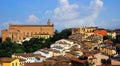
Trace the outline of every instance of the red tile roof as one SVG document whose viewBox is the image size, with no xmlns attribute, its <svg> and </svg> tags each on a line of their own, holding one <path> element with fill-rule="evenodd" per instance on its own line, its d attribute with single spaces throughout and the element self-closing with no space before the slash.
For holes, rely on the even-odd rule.
<svg viewBox="0 0 120 66">
<path fill-rule="evenodd" d="M 37 62 L 33 63 L 26 63 L 22 66 L 44 66 L 44 64 L 40 62 Z"/>
<path fill-rule="evenodd" d="M 88 60 L 81 60 L 77 58 L 72 58 L 71 61 L 73 61 L 81 63 L 84 63 Z"/>
<path fill-rule="evenodd" d="M 4 63 L 2 62 L 6 63 L 9 63 L 17 59 L 15 58 L 0 58 L 0 62 Z"/>
</svg>

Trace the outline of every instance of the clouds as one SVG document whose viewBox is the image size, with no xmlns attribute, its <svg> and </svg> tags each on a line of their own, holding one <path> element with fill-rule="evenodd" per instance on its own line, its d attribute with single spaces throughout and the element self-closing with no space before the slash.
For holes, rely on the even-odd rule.
<svg viewBox="0 0 120 66">
<path fill-rule="evenodd" d="M 68 28 L 72 27 L 87 26 L 95 26 L 95 22 L 98 17 L 100 12 L 104 5 L 105 4 L 101 1 L 103 0 L 91 0 L 90 4 L 88 5 L 90 6 L 86 6 L 83 8 L 81 8 L 80 4 L 72 3 L 71 5 L 68 0 L 59 0 L 59 6 L 55 8 L 53 12 L 53 16 L 52 16 L 55 23 L 55 24 L 61 26 L 59 27 Z"/>
<path fill-rule="evenodd" d="M 14 24 L 16 22 L 14 21 L 18 21 L 22 24 L 40 24 L 40 22 L 46 22 L 47 20 L 47 19 L 51 18 L 51 21 L 54 22 L 56 30 L 57 29 L 71 28 L 73 27 L 88 26 L 95 26 L 99 23 L 96 22 L 96 20 L 98 17 L 102 8 L 104 7 L 104 4 L 102 0 L 90 0 L 89 4 L 87 5 L 83 5 L 75 3 L 70 3 L 69 0 L 58 0 L 59 3 L 57 7 L 52 10 L 46 10 L 46 12 L 44 12 L 44 13 L 41 18 L 40 18 L 33 13 L 34 14 L 27 15 L 25 15 L 29 17 L 28 18 L 21 21 L 22 20 L 12 20 Z"/>
<path fill-rule="evenodd" d="M 103 4 L 102 0 L 92 0 L 91 2 L 91 6 L 94 7 L 98 8 L 96 7 L 100 8 L 103 7 L 104 3 Z"/>
<path fill-rule="evenodd" d="M 26 22 L 31 23 L 35 23 L 39 21 L 39 18 L 33 14 L 29 15 L 27 20 L 26 21 Z"/>
<path fill-rule="evenodd" d="M 0 28 L 8 28 L 9 24 L 39 24 L 40 22 L 39 23 L 40 19 L 38 17 L 33 14 L 30 15 L 29 14 L 27 19 L 22 21 L 20 20 L 9 20 L 5 22 L 4 21 L 1 25 L 3 26 Z"/>
<path fill-rule="evenodd" d="M 60 4 L 60 6 L 54 9 L 54 13 L 53 18 L 57 20 L 67 20 L 76 18 L 79 14 L 80 13 L 76 12 L 78 8 L 78 5 L 76 4 L 69 4 L 68 0 L 59 0 Z"/>
<path fill-rule="evenodd" d="M 3 29 L 7 29 L 10 23 L 11 24 L 20 24 L 22 23 L 18 21 L 8 20 L 10 21 L 3 22 L 0 27 L 1 29 L 0 30 Z"/>
</svg>

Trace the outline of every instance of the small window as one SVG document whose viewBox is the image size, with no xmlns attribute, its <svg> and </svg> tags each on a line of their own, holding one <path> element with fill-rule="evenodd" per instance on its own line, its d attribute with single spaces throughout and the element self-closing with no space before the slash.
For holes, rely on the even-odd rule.
<svg viewBox="0 0 120 66">
<path fill-rule="evenodd" d="M 27 32 L 27 35 L 29 35 L 29 32 Z"/>
</svg>

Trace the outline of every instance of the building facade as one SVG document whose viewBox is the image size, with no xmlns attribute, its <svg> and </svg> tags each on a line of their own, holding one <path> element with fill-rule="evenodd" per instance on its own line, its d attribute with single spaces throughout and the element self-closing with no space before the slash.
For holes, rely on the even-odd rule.
<svg viewBox="0 0 120 66">
<path fill-rule="evenodd" d="M 78 28 L 72 28 L 72 35 L 77 34 L 83 34 L 87 36 L 94 34 L 94 30 L 98 29 L 98 27 L 82 27 Z"/>
<path fill-rule="evenodd" d="M 41 37 L 41 36 L 44 37 L 44 36 L 47 37 L 45 36 L 46 34 L 48 39 L 48 37 L 52 37 L 54 34 L 54 25 L 52 24 L 51 26 L 50 21 L 50 19 L 48 19 L 47 25 L 16 25 L 10 24 L 8 29 L 6 30 L 2 30 L 2 36 L 1 34 L 2 38 L 2 42 L 4 42 L 8 36 L 9 37 L 10 37 L 12 41 L 18 42 L 16 41 L 22 41 L 27 38 L 38 37 L 36 36 Z"/>
<path fill-rule="evenodd" d="M 19 59 L 13 58 L 0 58 L 0 62 L 3 64 L 0 65 L 5 66 L 21 66 L 19 63 Z"/>
<path fill-rule="evenodd" d="M 115 55 L 116 53 L 116 48 L 113 46 L 108 45 L 104 44 L 100 44 L 102 45 L 99 45 L 99 51 L 102 53 L 109 55 Z"/>
</svg>

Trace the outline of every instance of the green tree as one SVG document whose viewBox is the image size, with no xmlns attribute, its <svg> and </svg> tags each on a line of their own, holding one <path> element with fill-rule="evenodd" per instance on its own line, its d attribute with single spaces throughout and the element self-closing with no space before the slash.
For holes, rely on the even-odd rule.
<svg viewBox="0 0 120 66">
<path fill-rule="evenodd" d="M 108 35 L 107 34 L 106 39 L 111 40 L 115 39 L 111 36 L 109 35 Z"/>
<path fill-rule="evenodd" d="M 115 43 L 120 43 L 120 35 L 117 35 L 115 41 Z"/>
<path fill-rule="evenodd" d="M 65 29 L 61 31 L 60 35 L 61 39 L 68 39 L 69 37 L 70 34 L 71 36 L 71 29 Z"/>
<path fill-rule="evenodd" d="M 56 31 L 55 29 L 54 35 L 51 39 L 53 43 L 54 42 L 60 39 L 60 35 L 57 29 Z"/>
<path fill-rule="evenodd" d="M 104 40 L 112 40 L 110 41 L 115 42 L 116 39 L 109 35 L 108 35 L 104 37 Z"/>
<path fill-rule="evenodd" d="M 17 50 L 16 48 L 14 52 L 17 53 L 24 53 L 24 50 L 23 50 L 19 48 Z"/>
<path fill-rule="evenodd" d="M 11 41 L 11 39 L 10 38 L 6 38 L 6 42 L 5 40 L 4 42 L 0 44 L 0 57 L 12 57 L 10 56 L 14 53 L 19 53 L 24 52 L 23 46 Z"/>
<path fill-rule="evenodd" d="M 17 53 L 22 53 L 27 52 L 27 53 L 36 51 L 37 50 L 44 48 L 50 48 L 50 45 L 56 41 L 62 39 L 67 39 L 68 37 L 71 33 L 71 29 L 66 29 L 62 30 L 61 32 L 58 32 L 56 29 L 54 35 L 54 36 L 47 39 L 41 38 L 32 38 L 28 41 L 24 41 L 22 44 L 22 45 L 16 43 L 11 41 L 11 40 L 9 37 L 5 39 L 7 40 L 2 43 L 0 43 L 0 57 L 11 57 L 12 54 Z"/>
<path fill-rule="evenodd" d="M 70 34 L 71 36 L 71 29 L 66 29 L 62 30 L 61 32 L 59 32 L 56 30 L 55 29 L 54 35 L 51 39 L 52 42 L 54 42 L 61 39 L 68 39 L 69 37 Z"/>
</svg>

